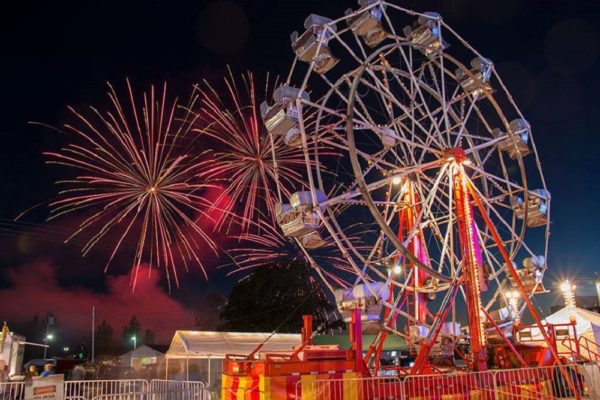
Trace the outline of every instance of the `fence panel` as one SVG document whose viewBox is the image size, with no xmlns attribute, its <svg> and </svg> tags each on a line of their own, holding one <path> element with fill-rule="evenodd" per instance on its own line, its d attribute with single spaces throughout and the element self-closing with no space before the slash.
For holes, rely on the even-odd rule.
<svg viewBox="0 0 600 400">
<path fill-rule="evenodd" d="M 491 400 L 495 399 L 494 376 L 493 372 L 473 372 L 471 373 L 460 373 L 448 374 L 407 376 L 403 382 L 403 390 L 406 399 L 431 399 L 435 400 L 440 399 L 448 400 L 461 399 L 470 399 Z"/>
<path fill-rule="evenodd" d="M 578 365 L 577 372 L 583 376 L 584 384 L 585 382 L 584 390 L 587 396 L 591 399 L 596 400 L 600 400 L 600 364 L 596 363 L 586 363 L 588 364 Z"/>
<path fill-rule="evenodd" d="M 141 379 L 133 380 L 96 380 L 74 381 L 66 381 L 64 385 L 65 398 L 83 397 L 89 400 L 91 400 L 105 396 L 115 396 L 112 398 L 129 399 L 141 399 L 141 394 L 149 392 L 149 385 L 148 381 Z"/>
<path fill-rule="evenodd" d="M 567 365 L 560 367 L 556 366 L 548 367 L 526 368 L 510 370 L 496 371 L 495 376 L 495 383 L 498 394 L 498 400 L 514 400 L 518 399 L 535 400 L 548 400 L 558 398 L 575 398 L 577 393 L 580 397 L 585 399 L 598 397 L 590 397 L 590 394 L 594 393 L 593 378 L 588 372 L 594 372 L 594 366 L 587 371 L 580 365 Z M 569 377 L 572 383 L 572 388 L 566 379 L 565 374 Z"/>
<path fill-rule="evenodd" d="M 362 378 L 357 378 L 322 379 L 306 380 L 299 380 L 295 386 L 295 399 L 328 399 L 332 400 L 377 399 L 384 399 L 388 400 L 397 399 L 403 399 L 402 389 L 402 385 L 399 379 L 395 377 L 384 377 Z"/>
<path fill-rule="evenodd" d="M 0 400 L 19 400 L 24 398 L 24 382 L 8 382 L 4 383 L 0 383 Z"/>
<path fill-rule="evenodd" d="M 200 381 L 180 381 L 158 380 L 152 380 L 150 383 L 150 387 L 149 392 L 152 396 L 148 400 L 167 400 L 171 399 L 182 400 L 208 400 L 211 398 L 210 393 L 206 388 L 204 383 Z"/>
</svg>

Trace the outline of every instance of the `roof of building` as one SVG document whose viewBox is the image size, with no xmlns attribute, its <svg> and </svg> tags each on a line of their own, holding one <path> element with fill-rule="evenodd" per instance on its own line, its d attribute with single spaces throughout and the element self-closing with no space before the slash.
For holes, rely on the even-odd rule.
<svg viewBox="0 0 600 400">
<path fill-rule="evenodd" d="M 295 334 L 246 333 L 228 332 L 183 331 L 176 331 L 173 337 L 170 347 L 166 354 L 166 358 L 224 358 L 226 354 L 236 354 L 247 355 L 257 348 L 262 342 L 264 344 L 260 351 L 292 351 L 293 347 L 301 345 L 301 334 Z"/>
<path fill-rule="evenodd" d="M 122 359 L 124 357 L 145 357 L 162 356 L 165 354 L 162 352 L 158 351 L 154 349 L 150 346 L 148 345 L 142 344 L 135 349 L 121 355 Z"/>
<path fill-rule="evenodd" d="M 147 346 L 161 353 L 165 354 L 168 350 L 170 346 L 167 344 L 148 344 Z"/>
</svg>

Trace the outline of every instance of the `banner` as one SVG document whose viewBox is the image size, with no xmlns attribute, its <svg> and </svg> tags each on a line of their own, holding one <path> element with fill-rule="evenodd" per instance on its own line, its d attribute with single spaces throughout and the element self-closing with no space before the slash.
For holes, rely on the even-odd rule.
<svg viewBox="0 0 600 400">
<path fill-rule="evenodd" d="M 28 400 L 35 400 L 39 399 L 50 400 L 62 400 L 64 396 L 64 375 L 60 374 L 56 374 L 45 377 L 33 377 L 30 381 L 26 382 L 25 391 L 25 398 Z"/>
</svg>

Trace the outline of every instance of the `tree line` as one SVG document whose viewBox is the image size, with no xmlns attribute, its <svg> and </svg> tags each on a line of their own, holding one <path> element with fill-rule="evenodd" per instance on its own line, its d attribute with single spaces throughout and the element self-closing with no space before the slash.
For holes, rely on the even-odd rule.
<svg viewBox="0 0 600 400">
<path fill-rule="evenodd" d="M 202 296 L 196 304 L 194 318 L 196 329 L 206 331 L 261 332 L 299 333 L 302 327 L 302 315 L 313 314 L 313 327 L 321 332 L 343 329 L 344 325 L 318 279 L 313 278 L 310 267 L 303 263 L 286 262 L 279 264 L 273 264 L 255 268 L 253 272 L 239 280 L 233 287 L 227 298 L 216 292 L 210 292 Z M 124 353 L 134 348 L 133 336 L 136 346 L 157 344 L 154 331 L 148 328 L 144 329 L 136 315 L 132 315 L 127 324 L 118 331 L 105 319 L 101 319 L 95 330 L 95 353 L 97 357 L 116 355 Z M 42 344 L 49 326 L 56 338 L 64 334 L 57 319 L 51 312 L 44 316 L 35 315 L 23 334 Z M 77 356 L 89 356 L 90 337 L 71 352 L 77 351 Z M 56 345 L 51 347 L 51 355 L 58 356 L 63 355 L 56 339 Z M 167 316 L 154 322 L 157 327 L 164 320 L 166 328 L 171 326 Z"/>
</svg>

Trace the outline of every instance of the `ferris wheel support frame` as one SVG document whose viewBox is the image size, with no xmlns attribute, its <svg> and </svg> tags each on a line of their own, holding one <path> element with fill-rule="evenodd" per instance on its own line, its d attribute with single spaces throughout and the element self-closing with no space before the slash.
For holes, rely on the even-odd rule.
<svg viewBox="0 0 600 400">
<path fill-rule="evenodd" d="M 472 356 L 471 365 L 473 370 L 478 371 L 487 370 L 485 343 L 485 331 L 481 317 L 481 292 L 484 288 L 485 282 L 483 278 L 481 248 L 477 235 L 472 206 L 470 202 L 464 172 L 462 168 L 462 163 L 466 158 L 462 149 L 456 149 L 455 154 L 455 159 L 453 167 L 454 190 L 460 248 L 461 248 L 463 286 L 466 293 L 466 301 L 468 316 L 469 332 L 471 340 L 471 352 Z"/>
<path fill-rule="evenodd" d="M 562 376 L 568 384 L 569 388 L 575 395 L 576 399 L 580 399 L 581 397 L 573 381 L 571 376 L 565 368 L 552 341 L 548 335 L 542 322 L 529 297 L 529 295 L 522 283 L 521 280 L 512 264 L 509 255 L 502 242 L 492 222 L 486 212 L 483 204 L 479 198 L 476 191 L 471 182 L 467 180 L 466 183 L 467 188 L 470 193 L 474 203 L 479 210 L 481 215 L 484 220 L 486 225 L 490 231 L 506 264 L 507 268 L 527 306 L 551 353 L 557 365 Z"/>
</svg>

